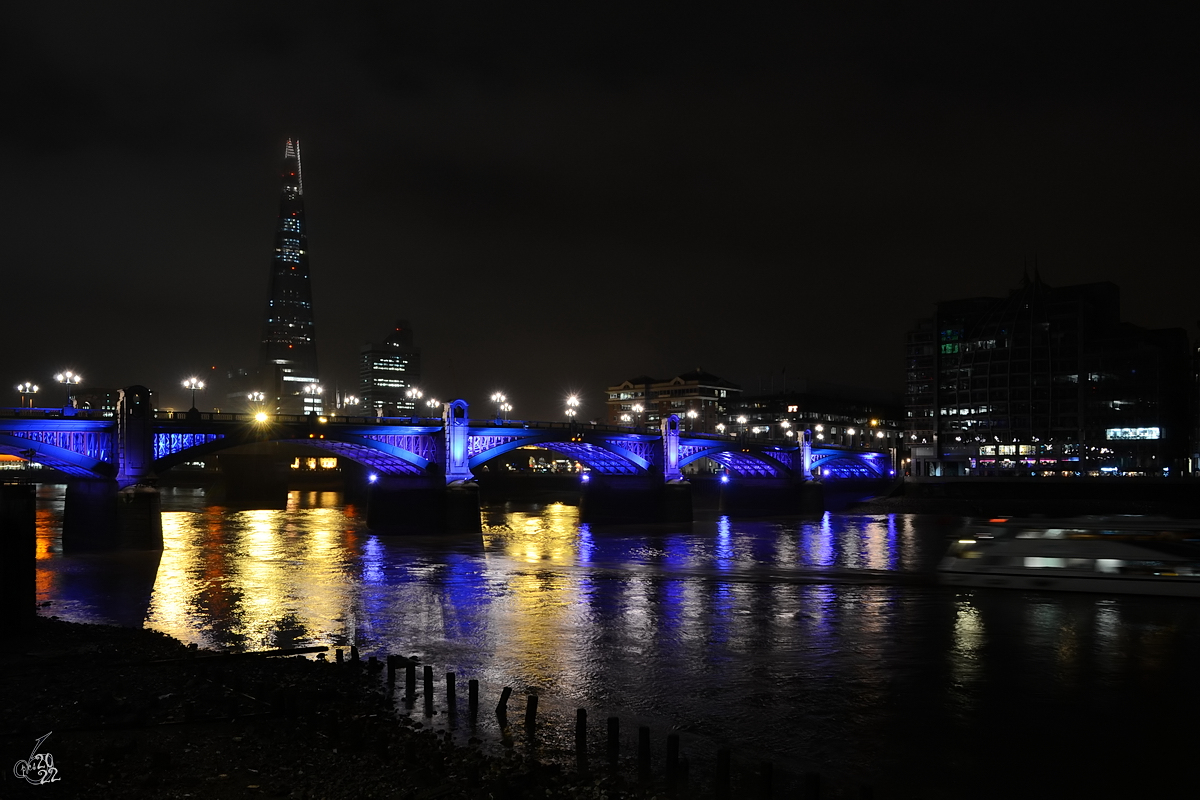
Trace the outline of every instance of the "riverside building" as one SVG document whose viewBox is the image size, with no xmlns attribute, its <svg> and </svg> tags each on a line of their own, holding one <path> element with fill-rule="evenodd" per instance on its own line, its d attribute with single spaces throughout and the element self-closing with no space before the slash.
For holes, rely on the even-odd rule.
<svg viewBox="0 0 1200 800">
<path fill-rule="evenodd" d="M 698 369 L 666 379 L 658 379 L 647 376 L 635 377 L 606 389 L 606 424 L 636 426 L 656 431 L 662 419 L 674 414 L 679 416 L 683 430 L 714 433 L 742 391 L 741 386 Z"/>
<path fill-rule="evenodd" d="M 758 438 L 792 439 L 810 430 L 812 443 L 885 451 L 892 454 L 893 463 L 902 446 L 904 409 L 902 396 L 898 393 L 858 387 L 840 386 L 802 379 L 788 379 L 777 392 L 742 396 L 722 421 L 721 432 L 753 439 Z"/>
<path fill-rule="evenodd" d="M 1188 458 L 1190 377 L 1189 344 L 1183 329 L 1148 329 L 1120 321 L 1119 288 L 1108 282 L 1059 287 L 1047 286 L 1036 273 L 1003 298 L 985 297 L 938 302 L 934 318 L 923 320 L 908 334 L 904 432 L 910 476 L 1040 476 L 1175 475 L 1190 473 Z"/>
</svg>

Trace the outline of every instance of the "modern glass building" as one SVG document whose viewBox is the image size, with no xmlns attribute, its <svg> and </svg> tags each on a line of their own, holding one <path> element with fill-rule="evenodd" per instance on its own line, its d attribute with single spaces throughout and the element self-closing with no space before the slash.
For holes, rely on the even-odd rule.
<svg viewBox="0 0 1200 800">
<path fill-rule="evenodd" d="M 935 318 L 921 321 L 908 335 L 905 433 L 912 476 L 1176 475 L 1188 472 L 1190 347 L 1182 329 L 1150 330 L 1120 321 L 1119 288 L 1110 282 L 1051 288 L 1035 275 L 1004 298 L 983 297 L 937 303 Z"/>
<path fill-rule="evenodd" d="M 278 410 L 284 413 L 323 412 L 322 389 L 319 382 L 303 190 L 300 142 L 289 139 L 286 145 L 281 176 L 280 210 L 277 222 L 270 276 L 269 296 L 261 351 L 260 378 L 265 394 L 275 399 Z"/>
<path fill-rule="evenodd" d="M 399 320 L 384 342 L 366 344 L 361 348 L 360 367 L 360 402 L 365 409 L 377 416 L 438 416 L 441 409 L 430 409 L 425 404 L 431 399 L 417 395 L 420 378 L 420 354 L 414 343 L 413 331 L 407 320 Z"/>
</svg>

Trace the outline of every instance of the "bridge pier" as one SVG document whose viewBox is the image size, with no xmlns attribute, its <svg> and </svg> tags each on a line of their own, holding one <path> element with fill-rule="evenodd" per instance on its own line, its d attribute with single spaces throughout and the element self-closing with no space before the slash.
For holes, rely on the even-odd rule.
<svg viewBox="0 0 1200 800">
<path fill-rule="evenodd" d="M 273 453 L 222 453 L 216 457 L 221 476 L 216 487 L 216 495 L 223 502 L 234 506 L 261 509 L 283 509 L 287 507 L 288 489 L 287 474 L 282 463 L 284 456 Z"/>
<path fill-rule="evenodd" d="M 32 484 L 0 484 L 0 626 L 8 630 L 28 626 L 36 615 L 36 526 L 35 499 L 36 487 Z"/>
<path fill-rule="evenodd" d="M 115 480 L 92 480 L 81 479 L 68 482 L 65 495 L 62 529 L 62 543 L 64 551 L 73 552 L 112 549 L 117 546 L 117 497 L 118 487 Z"/>
<path fill-rule="evenodd" d="M 692 523 L 692 505 L 691 484 L 686 481 L 664 481 L 660 475 L 608 475 L 589 473 L 589 479 L 581 486 L 580 507 L 580 521 L 593 524 L 670 523 Z"/>
<path fill-rule="evenodd" d="M 115 549 L 163 549 L 162 533 L 160 495 L 156 488 L 145 485 L 134 485 L 120 490 L 115 480 L 77 480 L 68 483 L 65 498 L 62 537 L 64 551 L 75 552 Z"/>
<path fill-rule="evenodd" d="M 823 510 L 820 487 L 810 482 L 773 478 L 758 478 L 732 475 L 730 480 L 721 484 L 719 503 L 719 513 L 731 516 L 746 517 L 783 516 L 807 513 L 818 513 Z"/>
<path fill-rule="evenodd" d="M 478 488 L 473 481 L 455 481 L 448 485 L 441 475 L 423 476 L 380 476 L 370 487 L 367 503 L 367 528 L 382 533 L 415 534 L 458 533 L 477 533 L 481 531 L 481 521 Z"/>
</svg>

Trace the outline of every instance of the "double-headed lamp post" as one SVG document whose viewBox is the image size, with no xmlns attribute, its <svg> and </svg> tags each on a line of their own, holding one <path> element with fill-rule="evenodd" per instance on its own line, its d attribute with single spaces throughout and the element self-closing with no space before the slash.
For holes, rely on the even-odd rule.
<svg viewBox="0 0 1200 800">
<path fill-rule="evenodd" d="M 81 381 L 81 376 L 70 371 L 65 371 L 55 375 L 55 380 L 60 383 L 64 384 L 66 392 L 66 406 L 71 406 L 71 385 L 78 385 Z"/>
<path fill-rule="evenodd" d="M 204 387 L 204 383 L 197 378 L 193 377 L 183 381 L 182 384 L 184 388 L 191 390 L 191 410 L 196 410 L 195 397 L 196 392 L 199 388 L 201 391 Z"/>
<path fill-rule="evenodd" d="M 323 410 L 321 406 L 321 397 L 324 391 L 324 387 L 319 384 L 314 382 L 304 384 L 303 391 L 306 396 L 304 404 L 306 412 L 314 413 L 318 413 Z"/>
<path fill-rule="evenodd" d="M 29 407 L 33 409 L 33 397 L 39 390 L 38 386 L 29 382 L 23 382 L 15 387 L 21 396 L 21 406 L 24 407 L 26 396 L 29 396 Z"/>
<path fill-rule="evenodd" d="M 579 398 L 575 395 L 571 395 L 566 398 L 565 402 L 566 406 L 565 413 L 571 426 L 573 427 L 580 403 Z"/>
</svg>

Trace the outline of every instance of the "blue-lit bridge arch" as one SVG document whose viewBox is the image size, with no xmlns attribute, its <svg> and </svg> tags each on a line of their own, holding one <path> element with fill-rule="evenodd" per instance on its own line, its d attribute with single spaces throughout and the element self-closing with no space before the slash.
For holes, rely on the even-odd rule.
<svg viewBox="0 0 1200 800">
<path fill-rule="evenodd" d="M 53 468 L 73 478 L 102 478 L 111 477 L 116 473 L 112 460 L 112 436 L 110 431 L 103 427 L 83 424 L 61 429 L 39 430 L 27 430 L 0 432 L 0 453 L 19 457 Z"/>
<path fill-rule="evenodd" d="M 319 424 L 307 417 L 273 418 L 265 425 L 244 414 L 162 414 L 153 422 L 150 473 L 159 474 L 187 461 L 195 461 L 248 444 L 270 442 L 295 444 L 354 461 L 382 475 L 407 476 L 445 474 L 448 460 L 445 424 L 440 420 L 422 420 L 417 424 L 401 424 L 400 419 L 334 418 Z M 503 454 L 524 446 L 549 449 L 579 462 L 598 474 L 621 475 L 670 474 L 663 435 L 616 427 L 527 422 L 484 422 L 467 420 L 462 433 L 463 467 L 472 471 Z M 677 440 L 676 469 L 707 458 L 737 476 L 796 480 L 887 477 L 891 466 L 886 453 L 859 451 L 831 446 L 807 448 L 680 433 Z M 0 421 L 0 452 L 30 458 L 74 478 L 113 478 L 120 473 L 116 428 L 112 419 L 35 418 Z M 469 472 L 454 477 L 469 478 Z"/>
</svg>

